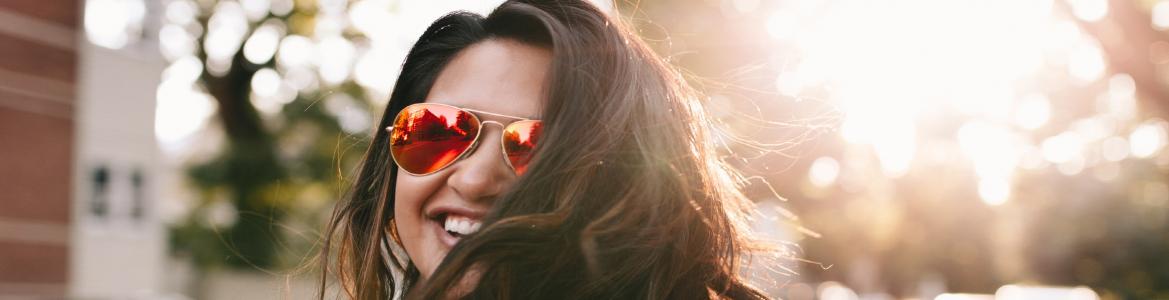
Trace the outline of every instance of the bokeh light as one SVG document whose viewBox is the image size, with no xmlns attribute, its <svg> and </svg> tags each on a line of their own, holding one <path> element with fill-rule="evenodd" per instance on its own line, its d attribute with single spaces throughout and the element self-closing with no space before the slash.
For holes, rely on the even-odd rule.
<svg viewBox="0 0 1169 300">
<path fill-rule="evenodd" d="M 121 48 L 129 43 L 136 41 L 140 38 L 146 11 L 144 0 L 90 0 L 85 2 L 86 13 L 84 19 L 85 33 L 89 41 L 97 45 L 114 49 Z"/>
</svg>

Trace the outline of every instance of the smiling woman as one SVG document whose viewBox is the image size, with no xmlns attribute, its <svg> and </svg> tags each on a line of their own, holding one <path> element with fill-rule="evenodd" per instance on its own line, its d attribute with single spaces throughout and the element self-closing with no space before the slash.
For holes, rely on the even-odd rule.
<svg viewBox="0 0 1169 300">
<path fill-rule="evenodd" d="M 702 106 L 680 77 L 619 22 L 584 1 L 508 1 L 486 17 L 468 13 L 454 13 L 434 21 L 410 51 L 385 110 L 378 130 L 363 161 L 350 196 L 337 204 L 321 257 L 326 270 L 333 270 L 350 299 L 410 298 L 663 299 L 760 299 L 765 297 L 739 276 L 738 265 L 749 244 L 743 217 L 750 205 L 737 189 L 732 174 L 713 152 Z"/>
<path fill-rule="evenodd" d="M 480 219 L 486 214 L 493 202 L 517 178 L 503 161 L 502 147 L 477 147 L 463 161 L 429 176 L 402 176 L 397 179 L 394 210 L 399 232 L 406 250 L 424 278 L 429 277 L 461 235 L 470 232 L 456 228 L 466 228 L 465 223 L 479 229 Z M 507 40 L 492 39 L 477 43 L 460 52 L 440 74 L 429 94 L 427 102 L 444 103 L 459 107 L 488 108 L 511 115 L 538 115 L 543 101 L 541 93 L 549 64 L 550 53 L 546 50 Z M 502 129 L 492 126 L 477 132 L 480 137 L 479 144 L 501 145 Z"/>
</svg>

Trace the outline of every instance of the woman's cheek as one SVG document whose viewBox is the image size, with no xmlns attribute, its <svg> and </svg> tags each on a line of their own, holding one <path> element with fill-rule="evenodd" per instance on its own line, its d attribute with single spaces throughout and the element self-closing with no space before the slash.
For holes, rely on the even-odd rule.
<svg viewBox="0 0 1169 300">
<path fill-rule="evenodd" d="M 414 176 L 399 172 L 395 186 L 394 220 L 403 246 L 412 262 L 427 277 L 436 266 L 433 262 L 441 260 L 441 254 L 436 253 L 437 239 L 432 236 L 428 236 L 428 231 L 432 231 L 426 218 L 423 210 L 427 202 L 443 185 L 444 180 L 440 174 L 433 174 L 425 176 Z"/>
</svg>

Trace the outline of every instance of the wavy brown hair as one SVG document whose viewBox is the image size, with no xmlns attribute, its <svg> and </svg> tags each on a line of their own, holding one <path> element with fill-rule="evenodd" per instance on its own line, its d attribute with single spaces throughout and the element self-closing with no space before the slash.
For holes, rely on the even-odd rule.
<svg viewBox="0 0 1169 300">
<path fill-rule="evenodd" d="M 737 274 L 739 265 L 750 244 L 744 222 L 750 203 L 739 191 L 739 179 L 715 154 L 701 101 L 680 76 L 619 21 L 583 1 L 507 1 L 486 17 L 464 12 L 449 14 L 432 23 L 409 53 L 378 128 L 385 128 L 401 108 L 424 99 L 441 69 L 459 51 L 486 39 L 509 39 L 552 50 L 553 55 L 542 115 L 546 126 L 529 169 L 506 193 L 498 197 L 483 223 L 483 230 L 461 239 L 426 282 L 419 282 L 416 268 L 383 259 L 381 251 L 394 204 L 395 167 L 389 156 L 387 133 L 377 130 L 348 197 L 338 204 L 328 228 L 321 257 L 325 272 L 334 274 L 349 297 L 359 299 L 386 299 L 394 294 L 395 281 L 409 290 L 409 298 L 671 299 L 761 299 L 766 298 Z M 394 279 L 387 265 L 405 270 L 406 276 Z M 326 281 L 322 278 L 322 299 Z"/>
</svg>

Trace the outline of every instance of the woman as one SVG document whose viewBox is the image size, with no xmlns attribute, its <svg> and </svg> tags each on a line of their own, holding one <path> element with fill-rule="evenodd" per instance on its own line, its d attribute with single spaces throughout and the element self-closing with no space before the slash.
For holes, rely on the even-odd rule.
<svg viewBox="0 0 1169 300">
<path fill-rule="evenodd" d="M 382 299 L 404 295 L 409 298 L 664 299 L 714 298 L 757 299 L 765 297 L 738 275 L 738 264 L 747 247 L 744 215 L 750 203 L 739 193 L 731 174 L 714 154 L 701 105 L 678 75 L 619 22 L 583 1 L 507 1 L 486 17 L 456 12 L 434 22 L 411 49 L 349 197 L 337 205 L 322 256 L 326 269 L 334 272 L 350 298 Z"/>
</svg>

